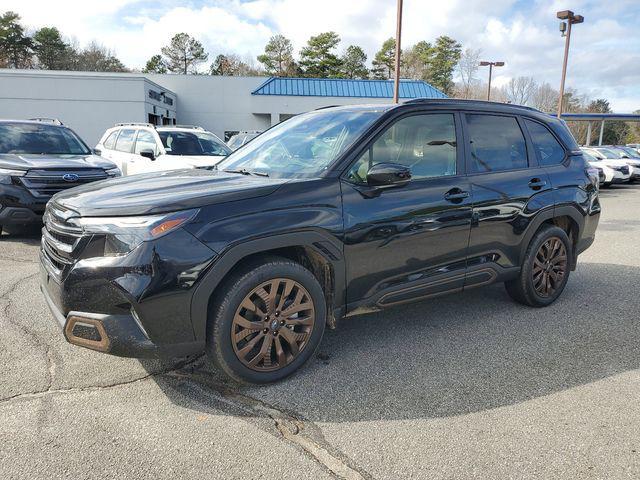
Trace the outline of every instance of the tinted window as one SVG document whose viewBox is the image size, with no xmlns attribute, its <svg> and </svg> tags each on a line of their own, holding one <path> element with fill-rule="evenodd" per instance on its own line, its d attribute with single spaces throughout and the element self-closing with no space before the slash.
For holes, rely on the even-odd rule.
<svg viewBox="0 0 640 480">
<path fill-rule="evenodd" d="M 349 178 L 354 181 L 360 183 L 366 182 L 366 175 L 371 166 L 380 163 L 395 163 L 410 167 L 413 178 L 417 179 L 450 175 L 456 175 L 456 139 L 454 118 L 453 114 L 430 114 L 406 117 L 396 122 L 363 154 L 350 171 Z"/>
<path fill-rule="evenodd" d="M 113 132 L 112 132 L 103 143 L 104 147 L 108 149 L 114 149 L 115 144 L 118 132 L 117 130 Z"/>
<path fill-rule="evenodd" d="M 209 133 L 203 132 L 165 131 L 159 131 L 158 133 L 168 155 L 189 155 L 200 156 L 204 155 L 213 156 L 225 156 L 231 153 L 230 149 L 219 141 L 215 136 Z"/>
<path fill-rule="evenodd" d="M 157 156 L 157 144 L 154 136 L 151 132 L 144 130 L 140 130 L 137 137 L 135 147 L 134 153 L 139 154 L 143 150 L 152 150 Z"/>
<path fill-rule="evenodd" d="M 12 124 L 8 123 L 0 123 L 0 154 L 12 153 L 21 154 L 89 154 L 89 150 L 83 142 L 68 128 L 47 125 L 23 123 Z"/>
<path fill-rule="evenodd" d="M 486 115 L 482 114 L 467 114 L 466 118 L 470 140 L 471 154 L 471 171 L 476 172 L 490 172 L 524 168 L 528 167 L 525 139 L 515 117 Z"/>
<path fill-rule="evenodd" d="M 120 134 L 117 139 L 115 149 L 119 151 L 130 153 L 132 150 L 135 134 L 135 130 L 131 130 L 125 129 L 126 130 L 121 130 Z"/>
<path fill-rule="evenodd" d="M 535 151 L 537 155 L 540 165 L 553 165 L 562 163 L 565 157 L 565 152 L 563 148 L 547 128 L 539 123 L 528 120 L 525 120 L 533 145 Z"/>
</svg>

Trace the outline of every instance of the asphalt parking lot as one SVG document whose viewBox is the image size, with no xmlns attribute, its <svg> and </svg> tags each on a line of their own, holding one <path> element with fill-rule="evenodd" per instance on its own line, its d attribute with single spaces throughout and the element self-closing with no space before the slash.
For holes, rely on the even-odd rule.
<svg viewBox="0 0 640 480">
<path fill-rule="evenodd" d="M 385 478 L 555 478 L 640 478 L 640 185 L 616 187 L 601 192 L 603 211 L 595 245 L 583 255 L 560 301 L 541 311 L 512 303 L 500 285 L 346 320 L 337 330 L 326 333 L 318 355 L 309 366 L 285 382 L 262 388 L 237 388 L 198 361 L 183 366 L 107 356 L 67 344 L 46 307 L 38 289 L 37 237 L 1 236 L 0 245 L 0 479 L 71 478 Z"/>
</svg>

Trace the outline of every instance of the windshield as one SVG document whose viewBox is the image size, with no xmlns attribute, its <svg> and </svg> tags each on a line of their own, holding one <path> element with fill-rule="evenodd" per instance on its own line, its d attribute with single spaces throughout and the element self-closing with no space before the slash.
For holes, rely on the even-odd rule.
<svg viewBox="0 0 640 480">
<path fill-rule="evenodd" d="M 382 114 L 383 110 L 319 110 L 296 116 L 268 130 L 232 154 L 217 167 L 221 170 L 226 170 L 255 172 L 275 177 L 289 178 L 300 177 L 316 177 L 322 172 L 342 153 Z"/>
<path fill-rule="evenodd" d="M 231 150 L 212 134 L 207 132 L 164 131 L 157 131 L 168 155 L 210 156 L 225 156 L 230 154 Z"/>
<path fill-rule="evenodd" d="M 596 162 L 601 160 L 599 159 L 591 154 L 591 153 L 585 150 L 582 150 L 583 157 L 588 161 L 591 162 Z"/>
<path fill-rule="evenodd" d="M 606 158 L 611 159 L 617 159 L 621 158 L 622 154 L 612 149 L 606 148 L 598 148 L 597 151 L 598 152 Z"/>
<path fill-rule="evenodd" d="M 619 149 L 625 152 L 628 157 L 635 159 L 640 159 L 640 155 L 637 151 L 632 148 L 628 147 L 619 147 Z"/>
<path fill-rule="evenodd" d="M 64 154 L 85 155 L 90 153 L 89 148 L 69 129 L 64 127 L 47 125 L 24 123 L 11 124 L 7 123 L 0 123 L 0 154 L 51 154 L 60 155 Z"/>
</svg>

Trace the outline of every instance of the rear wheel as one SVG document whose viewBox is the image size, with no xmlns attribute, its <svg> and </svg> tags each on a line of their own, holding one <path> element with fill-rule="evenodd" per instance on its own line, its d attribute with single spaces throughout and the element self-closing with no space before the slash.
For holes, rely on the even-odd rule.
<svg viewBox="0 0 640 480">
<path fill-rule="evenodd" d="M 265 262 L 249 265 L 234 274 L 222 287 L 223 298 L 214 306 L 209 323 L 207 349 L 208 355 L 215 365 L 236 381 L 247 383 L 267 383 L 283 379 L 305 364 L 312 356 L 320 343 L 324 330 L 326 318 L 325 298 L 321 287 L 314 275 L 299 264 L 289 260 L 274 257 Z"/>
<path fill-rule="evenodd" d="M 558 227 L 549 225 L 542 228 L 535 234 L 530 243 L 523 262 L 519 276 L 513 280 L 505 282 L 506 290 L 512 298 L 520 303 L 534 307 L 543 307 L 551 304 L 559 297 L 566 285 L 570 272 L 570 260 L 572 256 L 571 244 L 565 231 Z"/>
</svg>

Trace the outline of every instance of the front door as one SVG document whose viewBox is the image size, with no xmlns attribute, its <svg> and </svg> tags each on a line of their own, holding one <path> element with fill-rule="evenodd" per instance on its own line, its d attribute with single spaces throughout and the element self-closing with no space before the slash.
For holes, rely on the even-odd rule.
<svg viewBox="0 0 640 480">
<path fill-rule="evenodd" d="M 546 170 L 538 166 L 534 153 L 527 143 L 520 120 L 514 116 L 473 113 L 464 115 L 466 119 L 466 139 L 468 143 L 468 160 L 467 169 L 474 199 L 473 218 L 468 256 L 468 272 L 466 286 L 473 286 L 495 280 L 496 275 L 509 275 L 520 266 L 524 236 L 531 221 L 539 210 L 553 205 L 551 185 Z"/>
<path fill-rule="evenodd" d="M 414 114 L 400 118 L 374 140 L 350 169 L 342 181 L 345 237 L 345 254 L 347 273 L 347 300 L 350 309 L 362 304 L 385 306 L 461 289 L 464 283 L 465 265 L 471 220 L 472 202 L 469 183 L 463 171 L 463 155 L 458 146 L 460 123 L 458 114 L 443 112 Z M 401 187 L 378 189 L 367 184 L 366 173 L 372 165 L 390 162 L 410 167 L 413 180 Z"/>
</svg>

